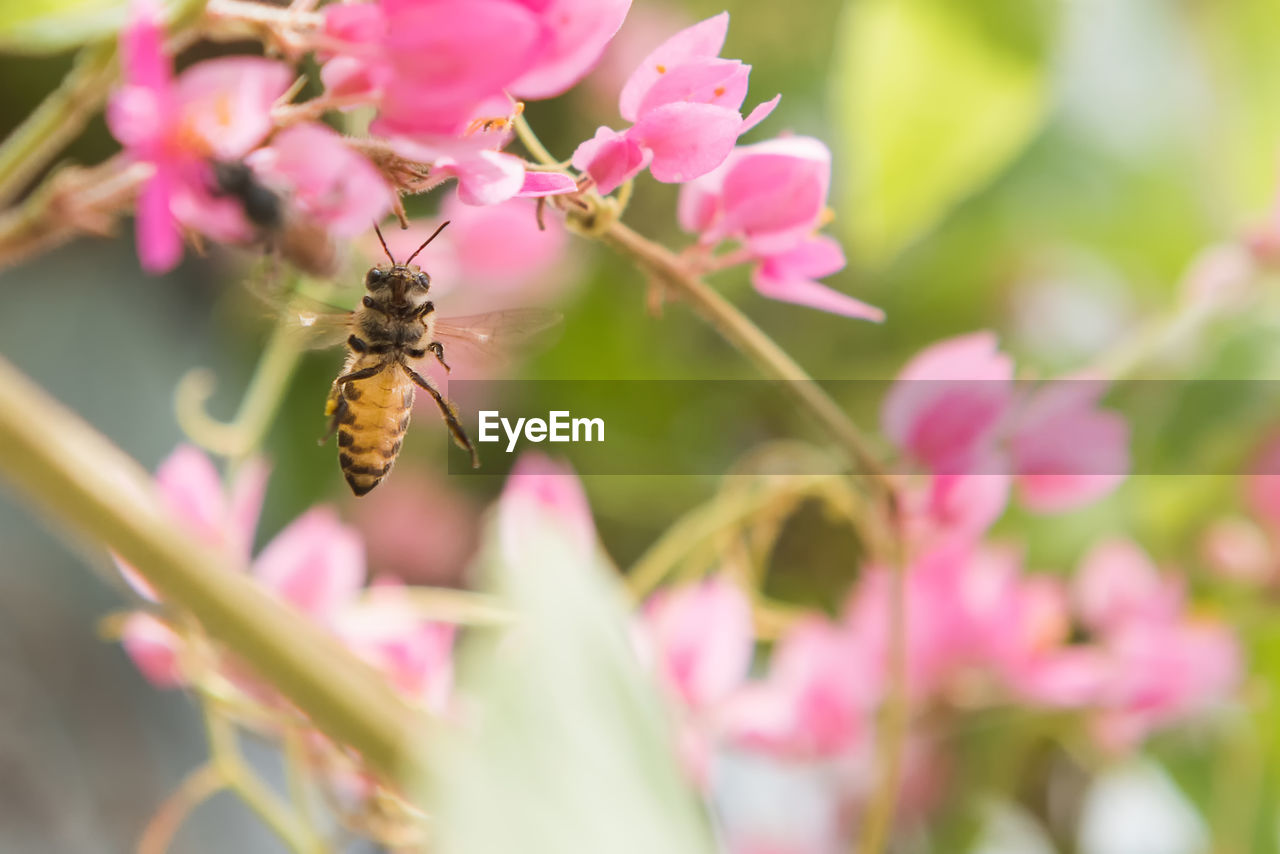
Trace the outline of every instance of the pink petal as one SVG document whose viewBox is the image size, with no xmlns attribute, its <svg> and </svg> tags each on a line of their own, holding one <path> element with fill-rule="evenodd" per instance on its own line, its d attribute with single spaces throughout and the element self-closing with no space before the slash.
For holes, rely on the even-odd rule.
<svg viewBox="0 0 1280 854">
<path fill-rule="evenodd" d="M 1033 396 L 1017 419 L 1010 445 L 1024 503 L 1028 508 L 1041 512 L 1057 512 L 1082 506 L 1108 493 L 1124 480 L 1129 468 L 1127 423 L 1121 415 L 1097 408 L 1097 400 L 1106 390 L 1106 383 L 1081 379 L 1063 379 L 1046 385 Z"/>
<path fill-rule="evenodd" d="M 706 709 L 724 701 L 746 676 L 752 656 L 754 641 L 750 602 L 740 588 L 726 579 L 717 577 L 698 584 L 662 591 L 645 605 L 644 618 L 664 677 L 682 701 L 693 709 Z"/>
<path fill-rule="evenodd" d="M 433 174 L 454 175 L 458 182 L 457 197 L 467 205 L 486 205 L 499 203 L 515 197 L 524 185 L 525 170 L 522 161 L 515 156 L 493 151 L 482 151 L 461 161 L 448 158 L 437 159 L 432 170 Z"/>
<path fill-rule="evenodd" d="M 160 464 L 155 476 L 156 482 L 166 507 L 209 544 L 221 544 L 224 540 L 227 528 L 226 505 L 221 477 L 213 463 L 203 452 L 191 445 L 181 445 Z"/>
<path fill-rule="evenodd" d="M 1272 531 L 1280 531 L 1280 437 L 1270 436 L 1248 468 L 1244 488 L 1246 502 L 1254 514 Z"/>
<path fill-rule="evenodd" d="M 337 634 L 352 651 L 385 673 L 395 688 L 412 701 L 420 702 L 432 712 L 441 713 L 447 709 L 453 683 L 452 653 L 455 630 L 452 625 L 429 622 L 419 617 L 405 595 L 405 589 L 397 584 L 383 584 L 371 589 L 367 596 L 345 608 L 338 616 L 335 627 Z"/>
<path fill-rule="evenodd" d="M 563 227 L 553 218 L 547 218 L 545 231 L 538 226 L 535 204 L 529 201 L 512 200 L 501 204 L 483 207 L 469 206 L 448 198 L 442 205 L 441 215 L 453 223 L 441 238 L 446 238 L 456 260 L 457 275 L 475 288 L 486 288 L 492 291 L 525 288 L 562 267 L 567 236 Z M 549 173 L 526 172 L 526 176 Z"/>
<path fill-rule="evenodd" d="M 725 214 L 716 236 L 740 236 L 746 238 L 755 251 L 767 254 L 787 249 L 816 228 L 825 210 L 831 171 L 830 152 L 824 144 L 812 137 L 787 138 L 785 147 L 766 143 L 737 149 L 723 180 L 722 201 Z"/>
<path fill-rule="evenodd" d="M 656 180 L 665 183 L 679 183 L 693 179 L 709 172 L 721 164 L 731 153 L 741 128 L 742 118 L 736 111 L 709 104 L 673 103 L 650 110 L 627 132 L 627 136 L 652 153 L 650 170 Z"/>
<path fill-rule="evenodd" d="M 735 60 L 708 57 L 692 59 L 672 68 L 662 75 L 646 93 L 638 108 L 637 115 L 643 117 L 647 112 L 669 103 L 707 103 L 738 111 L 747 93 L 750 66 Z"/>
<path fill-rule="evenodd" d="M 631 6 L 631 0 L 553 0 L 544 4 L 525 4 L 542 6 L 535 9 L 543 26 L 543 45 L 532 67 L 507 87 L 514 96 L 531 99 L 543 99 L 561 94 L 582 79 L 598 62 L 606 46 L 621 26 Z"/>
<path fill-rule="evenodd" d="M 718 221 L 722 213 L 720 199 L 720 194 L 724 167 L 733 161 L 732 155 L 722 166 L 698 178 L 681 185 L 677 207 L 677 219 L 682 229 L 689 233 L 699 234 L 709 231 Z"/>
<path fill-rule="evenodd" d="M 936 473 L 976 473 L 976 465 L 990 461 L 990 448 L 1012 403 L 1012 360 L 998 351 L 994 334 L 983 332 L 942 341 L 927 348 L 907 363 L 890 390 L 882 411 L 882 427 L 889 438 Z"/>
<path fill-rule="evenodd" d="M 650 53 L 640 64 L 624 84 L 620 97 L 619 108 L 621 116 L 628 121 L 637 121 L 640 105 L 650 88 L 671 68 L 691 59 L 717 56 L 723 46 L 729 24 L 729 17 L 726 11 L 676 33 Z"/>
<path fill-rule="evenodd" d="M 571 165 L 592 177 L 601 193 L 608 194 L 644 169 L 651 157 L 651 153 L 645 151 L 627 134 L 618 132 L 606 127 L 600 127 L 593 138 L 580 144 L 574 152 Z"/>
<path fill-rule="evenodd" d="M 524 544 L 550 531 L 561 536 L 577 558 L 584 560 L 594 553 L 596 546 L 596 532 L 587 498 L 580 481 L 570 468 L 537 454 L 525 454 L 520 457 L 508 478 L 498 505 L 498 529 L 503 551 L 509 561 L 516 564 L 520 562 Z"/>
<path fill-rule="evenodd" d="M 162 9 L 156 0 L 133 0 L 130 6 L 130 19 L 120 37 L 121 72 L 125 81 L 129 84 L 157 91 L 167 88 L 171 75 L 171 62 L 164 46 L 164 33 L 160 25 Z"/>
<path fill-rule="evenodd" d="M 1134 621 L 1168 622 L 1176 618 L 1183 606 L 1182 585 L 1173 578 L 1164 578 L 1150 558 L 1138 545 L 1127 539 L 1116 538 L 1099 543 L 1085 556 L 1075 579 L 1075 593 L 1082 618 L 1094 631 L 1107 631 L 1119 628 Z"/>
<path fill-rule="evenodd" d="M 136 205 L 136 244 L 141 265 L 147 272 L 155 274 L 167 272 L 177 266 L 183 255 L 182 240 L 171 209 L 171 198 L 173 191 L 173 178 L 168 168 L 157 166 L 156 172 L 143 184 Z"/>
<path fill-rule="evenodd" d="M 304 613 L 323 621 L 331 620 L 357 593 L 364 584 L 366 574 L 363 545 L 357 532 L 341 523 L 331 509 L 321 507 L 310 510 L 279 533 L 267 546 L 253 564 L 253 575 L 269 590 Z"/>
<path fill-rule="evenodd" d="M 477 103 L 498 95 L 531 67 L 540 45 L 541 24 L 531 11 L 510 0 L 473 0 L 465 4 L 439 3 L 398 6 L 389 13 L 388 34 L 383 48 L 394 72 L 385 87 L 379 125 L 387 134 L 453 134 L 463 129 Z"/>
<path fill-rule="evenodd" d="M 166 624 L 146 613 L 136 611 L 127 617 L 122 628 L 121 641 L 123 649 L 146 679 L 155 686 L 161 688 L 176 688 L 187 684 L 180 666 L 180 655 L 182 640 Z"/>
<path fill-rule="evenodd" d="M 1009 476 L 998 474 L 944 474 L 931 477 L 927 505 L 927 510 L 933 523 L 945 531 L 975 538 L 982 536 L 1003 514 L 1008 504 L 1011 482 Z"/>
<path fill-rule="evenodd" d="M 351 56 L 337 56 L 330 59 L 321 66 L 320 75 L 326 94 L 335 97 L 347 97 L 366 96 L 370 98 L 376 97 L 380 93 L 391 73 L 384 63 L 370 62 Z M 331 8 L 353 8 L 348 6 Z"/>
<path fill-rule="evenodd" d="M 126 85 L 112 94 L 106 108 L 105 118 L 112 135 L 137 159 L 155 160 L 163 156 L 165 143 L 177 116 L 166 92 L 135 85 Z"/>
<path fill-rule="evenodd" d="M 827 237 L 815 237 L 787 252 L 762 259 L 753 273 L 752 281 L 758 291 L 768 297 L 798 304 L 841 315 L 879 322 L 885 317 L 882 311 L 861 301 L 816 282 L 814 278 L 835 272 L 844 267 L 844 255 L 837 242 Z"/>
<path fill-rule="evenodd" d="M 377 44 L 385 37 L 387 23 L 383 9 L 378 4 L 366 3 L 347 3 L 327 6 L 323 11 L 325 16 L 324 30 L 327 36 L 354 44 Z"/>
<path fill-rule="evenodd" d="M 1271 543 L 1263 529 L 1250 520 L 1237 517 L 1226 517 L 1214 521 L 1200 538 L 1200 551 L 1207 567 L 1221 577 L 1260 587 L 1269 582 L 1276 575 L 1277 563 Z"/>
<path fill-rule="evenodd" d="M 1069 647 L 1048 654 L 1036 660 L 1019 675 L 1014 686 L 1019 695 L 1033 702 L 1059 708 L 1078 708 L 1098 704 L 1103 697 L 1105 689 L 1113 674 L 1113 666 L 1103 651 L 1093 647 Z"/>
<path fill-rule="evenodd" d="M 773 98 L 756 106 L 748 115 L 745 119 L 739 134 L 745 134 L 759 124 L 772 113 L 780 101 L 781 95 L 777 93 Z"/>
<path fill-rule="evenodd" d="M 253 153 L 247 160 L 268 186 L 285 186 L 301 211 L 339 237 L 351 237 L 366 231 L 370 222 L 380 220 L 392 207 L 393 193 L 378 169 L 344 143 L 337 133 L 323 125 L 305 123 L 292 126 L 276 134 L 269 147 Z"/>
<path fill-rule="evenodd" d="M 556 172 L 545 172 L 525 170 L 523 185 L 517 195 L 519 197 L 543 197 L 577 192 L 577 184 L 571 176 Z"/>
<path fill-rule="evenodd" d="M 293 71 L 283 63 L 256 57 L 230 56 L 203 61 L 185 70 L 176 81 L 176 92 L 186 128 L 203 142 L 207 152 L 225 160 L 244 156 L 266 137 L 272 128 L 271 108 L 292 83 Z"/>
</svg>

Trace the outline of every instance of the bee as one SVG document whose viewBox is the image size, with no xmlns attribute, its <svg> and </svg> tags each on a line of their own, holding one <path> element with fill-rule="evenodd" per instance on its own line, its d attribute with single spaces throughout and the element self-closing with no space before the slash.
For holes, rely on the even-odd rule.
<svg viewBox="0 0 1280 854">
<path fill-rule="evenodd" d="M 215 196 L 231 198 L 238 202 L 246 218 L 263 239 L 300 270 L 316 277 L 327 278 L 334 275 L 338 268 L 337 250 L 327 230 L 300 212 L 282 195 L 261 181 L 246 163 L 235 160 L 210 160 L 211 176 L 211 190 Z"/>
<path fill-rule="evenodd" d="M 414 364 L 431 356 L 448 371 L 444 343 L 492 356 L 503 347 L 519 346 L 559 322 L 559 314 L 538 309 L 514 309 L 458 318 L 437 318 L 429 293 L 431 278 L 412 261 L 444 230 L 449 221 L 442 223 L 403 263 L 395 260 L 376 224 L 375 229 L 390 262 L 369 268 L 364 280 L 366 292 L 357 310 L 344 312 L 294 306 L 292 321 L 312 337 L 312 346 L 320 346 L 344 335 L 347 354 L 342 370 L 332 384 L 324 408 L 330 423 L 322 443 L 336 432 L 340 467 L 355 496 L 365 496 L 387 476 L 398 455 L 409 424 L 416 391 L 424 391 L 433 398 L 455 443 L 470 454 L 473 468 L 479 466 L 479 457 L 460 420 L 457 409 Z"/>
</svg>

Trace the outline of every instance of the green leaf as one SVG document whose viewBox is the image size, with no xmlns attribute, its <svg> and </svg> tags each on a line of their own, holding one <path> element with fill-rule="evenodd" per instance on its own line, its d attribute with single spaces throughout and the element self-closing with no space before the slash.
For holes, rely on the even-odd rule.
<svg viewBox="0 0 1280 854">
<path fill-rule="evenodd" d="M 868 266 L 882 266 L 937 222 L 960 201 L 989 182 L 1031 140 L 1044 115 L 1049 27 L 1044 7 L 1033 0 L 982 0 L 960 3 L 950 0 L 853 0 L 842 21 L 837 54 L 836 113 L 842 122 L 848 168 L 843 188 L 844 216 L 856 253 Z"/>
<path fill-rule="evenodd" d="M 27 54 L 46 54 L 63 52 L 92 41 L 114 36 L 125 23 L 128 6 L 127 0 L 16 0 L 0 4 L 0 51 Z"/>
<path fill-rule="evenodd" d="M 437 733 L 428 746 L 433 776 L 427 793 L 439 850 L 471 854 L 564 854 L 569 851 L 602 854 L 710 854 L 715 848 L 696 796 L 677 766 L 673 735 L 651 680 L 641 670 L 630 639 L 628 610 L 615 572 L 601 556 L 584 554 L 551 518 L 520 533 L 519 556 L 502 556 L 495 524 L 488 539 L 484 564 L 492 591 L 516 617 L 511 630 L 473 642 L 460 660 L 459 691 L 470 713 L 467 727 Z"/>
</svg>

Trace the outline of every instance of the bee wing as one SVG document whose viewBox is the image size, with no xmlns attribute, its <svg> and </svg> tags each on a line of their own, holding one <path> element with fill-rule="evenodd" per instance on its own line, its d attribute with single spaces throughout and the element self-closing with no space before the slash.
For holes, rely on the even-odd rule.
<svg viewBox="0 0 1280 854">
<path fill-rule="evenodd" d="M 474 315 L 436 319 L 433 334 L 445 347 L 447 353 L 462 351 L 466 361 L 489 366 L 509 362 L 515 355 L 527 355 L 545 349 L 554 343 L 556 329 L 564 318 L 560 313 L 539 308 L 524 308 L 503 310 Z"/>
<path fill-rule="evenodd" d="M 330 347 L 345 341 L 349 335 L 351 322 L 354 312 L 338 308 L 311 298 L 294 295 L 286 300 L 279 312 L 279 324 L 296 333 L 303 347 L 313 349 Z"/>
</svg>

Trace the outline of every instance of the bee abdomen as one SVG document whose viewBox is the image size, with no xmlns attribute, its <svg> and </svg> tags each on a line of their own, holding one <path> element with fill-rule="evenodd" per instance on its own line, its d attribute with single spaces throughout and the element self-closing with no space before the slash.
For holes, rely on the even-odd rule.
<svg viewBox="0 0 1280 854">
<path fill-rule="evenodd" d="M 413 395 L 412 386 L 385 372 L 368 379 L 350 383 L 343 390 L 345 409 L 338 425 L 339 462 L 345 477 L 354 494 L 358 496 L 366 495 L 389 473 L 400 451 L 404 434 L 409 424 Z"/>
</svg>

